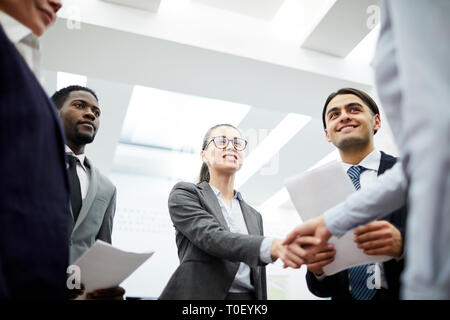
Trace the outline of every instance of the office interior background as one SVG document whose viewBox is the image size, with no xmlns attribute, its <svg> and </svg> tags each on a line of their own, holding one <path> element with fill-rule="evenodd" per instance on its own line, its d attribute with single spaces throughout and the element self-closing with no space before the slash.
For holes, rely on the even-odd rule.
<svg viewBox="0 0 450 320">
<path fill-rule="evenodd" d="M 322 107 L 328 94 L 342 87 L 353 87 L 367 91 L 378 103 L 371 64 L 379 29 L 379 1 L 369 0 L 65 0 L 57 22 L 41 39 L 43 71 L 41 75 L 46 90 L 50 96 L 59 88 L 73 84 L 86 85 L 97 93 L 102 111 L 100 128 L 94 143 L 87 146 L 86 154 L 99 169 L 111 179 L 117 188 L 117 206 L 113 231 L 113 245 L 125 250 L 140 252 L 154 250 L 155 254 L 122 284 L 130 297 L 157 298 L 179 263 L 175 241 L 175 232 L 168 213 L 167 200 L 170 190 L 178 180 L 196 182 L 201 164 L 200 153 L 203 136 L 210 127 L 219 123 L 230 123 L 240 128 L 249 143 L 243 168 L 237 173 L 236 188 L 242 193 L 244 200 L 262 213 L 266 235 L 283 238 L 301 219 L 291 202 L 284 186 L 285 179 L 335 159 L 340 159 L 337 150 L 326 141 L 321 118 Z M 318 299 L 309 292 L 305 280 L 306 266 L 298 270 L 284 269 L 280 261 L 267 266 L 269 299 Z M 394 155 L 398 153 L 381 106 L 382 127 L 375 137 L 376 147 Z"/>
</svg>

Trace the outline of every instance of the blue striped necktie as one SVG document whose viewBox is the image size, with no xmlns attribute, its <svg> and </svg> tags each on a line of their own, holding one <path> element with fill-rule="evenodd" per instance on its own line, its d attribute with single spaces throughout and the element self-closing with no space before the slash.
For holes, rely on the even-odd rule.
<svg viewBox="0 0 450 320">
<path fill-rule="evenodd" d="M 375 288 L 369 290 L 368 283 L 368 278 L 373 274 L 368 274 L 371 270 L 374 272 L 373 264 L 368 264 L 350 268 L 348 272 L 349 276 L 350 290 L 353 298 L 357 300 L 371 300 L 376 292 Z M 360 174 L 366 169 L 361 166 L 352 166 L 348 169 L 347 173 L 351 180 L 355 188 L 358 190 L 360 189 Z"/>
</svg>

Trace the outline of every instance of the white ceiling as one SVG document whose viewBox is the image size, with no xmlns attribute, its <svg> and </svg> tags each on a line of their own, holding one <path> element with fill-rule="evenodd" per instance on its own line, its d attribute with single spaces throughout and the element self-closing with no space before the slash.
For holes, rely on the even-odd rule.
<svg viewBox="0 0 450 320">
<path fill-rule="evenodd" d="M 308 36 L 302 44 L 302 47 L 314 50 L 338 57 L 346 57 L 364 37 L 368 35 L 370 31 L 374 28 L 375 24 L 377 11 L 373 12 L 379 1 L 377 0 L 341 0 L 334 3 L 314 29 Z"/>
<path fill-rule="evenodd" d="M 284 4 L 285 0 L 229 0 L 225 1 L 221 0 L 192 0 L 191 2 L 194 4 L 199 4 L 207 7 L 230 11 L 238 14 L 265 20 L 271 21 L 279 10 L 283 4 Z"/>
<path fill-rule="evenodd" d="M 337 89 L 348 86 L 363 89 L 374 95 L 370 57 L 373 53 L 377 33 L 362 29 L 349 35 L 353 48 L 346 44 L 346 56 L 338 57 L 302 47 L 306 39 L 333 37 L 333 30 L 326 31 L 328 12 L 337 6 L 345 8 L 351 16 L 359 15 L 342 0 L 161 0 L 157 9 L 152 12 L 96 0 L 66 0 L 58 22 L 42 39 L 45 86 L 50 94 L 57 88 L 57 72 L 66 72 L 86 76 L 88 86 L 97 91 L 102 109 L 101 128 L 95 142 L 87 147 L 87 153 L 103 172 L 117 171 L 171 179 L 195 180 L 200 167 L 199 148 L 204 134 L 210 126 L 224 122 L 236 123 L 251 143 L 247 154 L 252 173 L 240 188 L 252 205 L 260 205 L 283 189 L 284 179 L 311 167 L 335 149 L 325 141 L 320 117 L 323 103 L 328 94 Z M 280 125 L 290 113 L 308 118 L 303 128 L 288 135 L 283 144 L 271 148 L 280 151 L 270 155 L 268 162 L 250 161 L 252 152 L 273 133 L 283 131 Z M 387 151 L 396 152 L 386 125 L 376 136 L 376 143 Z M 344 16 L 341 23 L 348 24 Z"/>
</svg>

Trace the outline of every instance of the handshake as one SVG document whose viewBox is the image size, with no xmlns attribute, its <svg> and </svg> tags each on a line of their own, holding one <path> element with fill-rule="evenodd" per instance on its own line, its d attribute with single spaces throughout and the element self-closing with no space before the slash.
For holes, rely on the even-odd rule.
<svg viewBox="0 0 450 320">
<path fill-rule="evenodd" d="M 271 250 L 271 254 L 274 259 L 280 258 L 284 262 L 284 267 L 299 268 L 304 264 L 308 266 L 308 270 L 318 275 L 323 274 L 323 267 L 333 262 L 336 252 L 332 244 L 327 242 L 332 235 L 326 227 L 323 217 L 322 216 L 307 221 L 290 232 L 284 240 L 274 239 Z M 354 232 L 355 237 L 354 240 L 357 244 L 359 248 L 363 249 L 366 254 L 373 255 L 387 255 L 393 257 L 400 257 L 403 252 L 403 241 L 401 233 L 397 228 L 387 221 L 375 221 L 363 226 L 357 228 Z"/>
</svg>

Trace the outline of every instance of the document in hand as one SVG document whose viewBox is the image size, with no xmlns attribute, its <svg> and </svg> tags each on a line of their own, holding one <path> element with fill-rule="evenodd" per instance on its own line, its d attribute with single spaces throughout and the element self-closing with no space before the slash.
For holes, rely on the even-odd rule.
<svg viewBox="0 0 450 320">
<path fill-rule="evenodd" d="M 333 161 L 323 166 L 303 173 L 287 179 L 285 183 L 291 199 L 296 209 L 303 221 L 322 215 L 325 211 L 344 201 L 347 197 L 355 191 L 354 187 L 339 161 Z M 354 241 L 353 229 L 340 238 L 332 237 L 329 242 L 334 244 L 336 252 L 335 260 L 330 264 L 324 267 L 325 274 L 331 275 L 354 266 L 377 262 L 387 261 L 392 257 L 381 255 L 368 255 L 364 253 L 362 249 L 359 249 Z"/>
<path fill-rule="evenodd" d="M 136 253 L 128 252 L 118 249 L 107 243 L 100 240 L 97 240 L 92 247 L 72 264 L 80 267 L 81 282 L 85 287 L 85 294 L 100 289 L 104 289 L 118 286 L 121 283 L 127 278 L 140 266 L 148 259 L 152 256 L 154 252 L 142 253 Z"/>
</svg>

